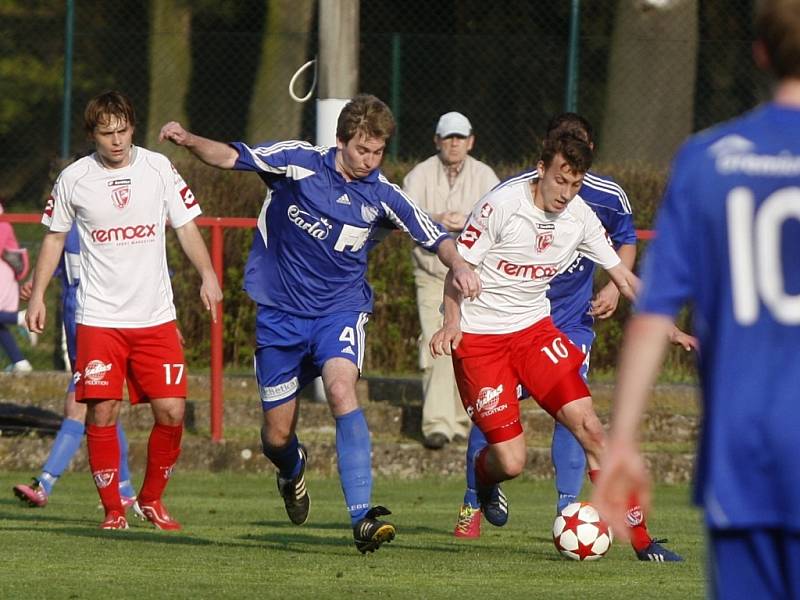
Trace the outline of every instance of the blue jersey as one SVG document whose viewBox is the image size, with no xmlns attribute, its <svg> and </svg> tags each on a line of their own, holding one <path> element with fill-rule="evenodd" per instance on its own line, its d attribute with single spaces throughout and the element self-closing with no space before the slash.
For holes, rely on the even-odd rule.
<svg viewBox="0 0 800 600">
<path fill-rule="evenodd" d="M 577 325 L 582 325 L 590 329 L 593 325 L 593 318 L 589 313 L 593 290 L 593 279 L 596 263 L 579 253 L 571 265 L 556 277 L 550 284 L 547 296 L 550 301 L 552 318 L 556 326 L 562 329 Z M 588 172 L 585 176 L 579 195 L 593 210 L 605 228 L 615 248 L 636 243 L 636 234 L 630 204 L 624 190 L 612 179 Z"/>
<path fill-rule="evenodd" d="M 646 255 L 643 289 L 638 304 L 639 312 L 675 316 L 686 301 L 693 305 L 694 331 L 700 341 L 699 366 L 705 412 L 698 457 L 695 500 L 705 506 L 707 521 L 712 528 L 772 527 L 800 531 L 800 451 L 800 278 L 800 111 L 769 103 L 737 119 L 690 138 L 678 152 L 657 221 L 657 235 Z"/>
<path fill-rule="evenodd" d="M 418 244 L 433 252 L 448 236 L 445 230 L 420 209 L 397 186 L 392 184 L 377 170 L 362 178 L 347 182 L 335 167 L 336 148 L 316 147 L 304 142 L 291 141 L 250 147 L 242 143 L 231 144 L 240 153 L 234 169 L 257 171 L 268 187 L 246 268 L 244 287 L 254 302 L 301 316 L 318 316 L 342 311 L 371 312 L 373 303 L 372 291 L 366 280 L 368 241 L 373 230 L 380 221 L 387 219 L 410 235 Z"/>
</svg>

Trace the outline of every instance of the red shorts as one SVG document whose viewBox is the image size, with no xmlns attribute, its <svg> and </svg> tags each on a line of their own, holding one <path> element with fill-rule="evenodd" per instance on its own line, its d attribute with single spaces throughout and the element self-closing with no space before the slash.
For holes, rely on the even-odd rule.
<svg viewBox="0 0 800 600">
<path fill-rule="evenodd" d="M 127 381 L 130 403 L 135 404 L 153 399 L 178 397 L 184 399 L 187 395 L 187 375 L 185 361 L 175 322 L 173 321 L 156 326 L 141 328 L 113 328 L 95 327 L 78 324 L 76 336 L 77 354 L 75 374 L 77 401 L 123 399 L 123 382 Z"/>
<path fill-rule="evenodd" d="M 469 416 L 485 435 L 490 443 L 506 441 L 522 433 L 517 386 L 521 383 L 553 418 L 566 403 L 591 395 L 579 373 L 585 355 L 569 341 L 568 337 L 555 327 L 548 317 L 523 330 L 508 334 L 465 334 L 453 355 L 454 370 L 462 402 Z"/>
</svg>

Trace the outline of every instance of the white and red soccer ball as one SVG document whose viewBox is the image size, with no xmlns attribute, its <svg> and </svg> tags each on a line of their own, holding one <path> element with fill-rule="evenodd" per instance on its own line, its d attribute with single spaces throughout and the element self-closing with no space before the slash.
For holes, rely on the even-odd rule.
<svg viewBox="0 0 800 600">
<path fill-rule="evenodd" d="M 563 556 L 574 560 L 587 561 L 600 559 L 607 553 L 613 543 L 613 534 L 609 526 L 602 518 L 594 506 L 585 502 L 574 502 L 565 507 L 556 518 L 553 525 L 553 540 L 556 547 Z"/>
</svg>

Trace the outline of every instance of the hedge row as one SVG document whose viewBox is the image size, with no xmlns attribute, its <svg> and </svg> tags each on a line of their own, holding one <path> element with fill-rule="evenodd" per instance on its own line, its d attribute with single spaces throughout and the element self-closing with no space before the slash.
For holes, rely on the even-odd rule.
<svg viewBox="0 0 800 600">
<path fill-rule="evenodd" d="M 375 293 L 375 308 L 368 329 L 365 369 L 367 373 L 409 375 L 417 372 L 419 323 L 417 317 L 411 255 L 412 242 L 405 235 L 391 235 L 371 253 L 368 276 Z M 252 365 L 255 307 L 241 288 L 243 269 L 252 238 L 251 230 L 229 229 L 225 231 L 224 252 L 224 286 L 225 300 L 224 335 L 224 360 L 229 367 L 247 369 Z M 264 196 L 264 185 L 256 175 L 222 171 L 207 167 L 194 160 L 180 160 L 177 166 L 192 187 L 207 215 L 256 217 Z M 189 361 L 199 367 L 207 366 L 209 361 L 208 323 L 197 296 L 198 277 L 172 238 L 169 246 L 170 264 L 175 273 L 173 284 Z M 664 186 L 665 173 L 638 165 L 608 165 L 598 165 L 597 171 L 614 177 L 625 189 L 632 204 L 637 228 L 646 229 L 651 227 L 654 213 Z M 624 321 L 631 311 L 624 300 L 614 317 L 598 324 L 592 360 L 594 373 L 612 373 Z M 675 349 L 668 358 L 667 370 L 673 378 L 692 377 L 692 360 Z M 382 170 L 391 181 L 400 182 L 413 163 L 387 162 Z M 523 170 L 523 165 L 500 165 L 495 168 L 501 179 Z"/>
</svg>

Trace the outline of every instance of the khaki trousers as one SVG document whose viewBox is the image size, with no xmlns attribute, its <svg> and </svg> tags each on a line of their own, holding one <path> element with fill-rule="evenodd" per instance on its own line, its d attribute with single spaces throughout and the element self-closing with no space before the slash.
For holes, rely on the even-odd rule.
<svg viewBox="0 0 800 600">
<path fill-rule="evenodd" d="M 444 280 L 419 269 L 414 270 L 418 311 L 421 327 L 420 345 L 419 349 L 420 367 L 423 371 L 423 390 L 424 398 L 422 416 L 422 434 L 426 437 L 435 432 L 443 433 L 450 441 L 455 435 L 466 439 L 471 424 L 462 404 L 455 381 L 451 357 L 447 355 L 434 359 L 430 354 L 428 344 L 432 336 L 442 325 L 443 318 L 440 309 L 442 302 Z"/>
</svg>

